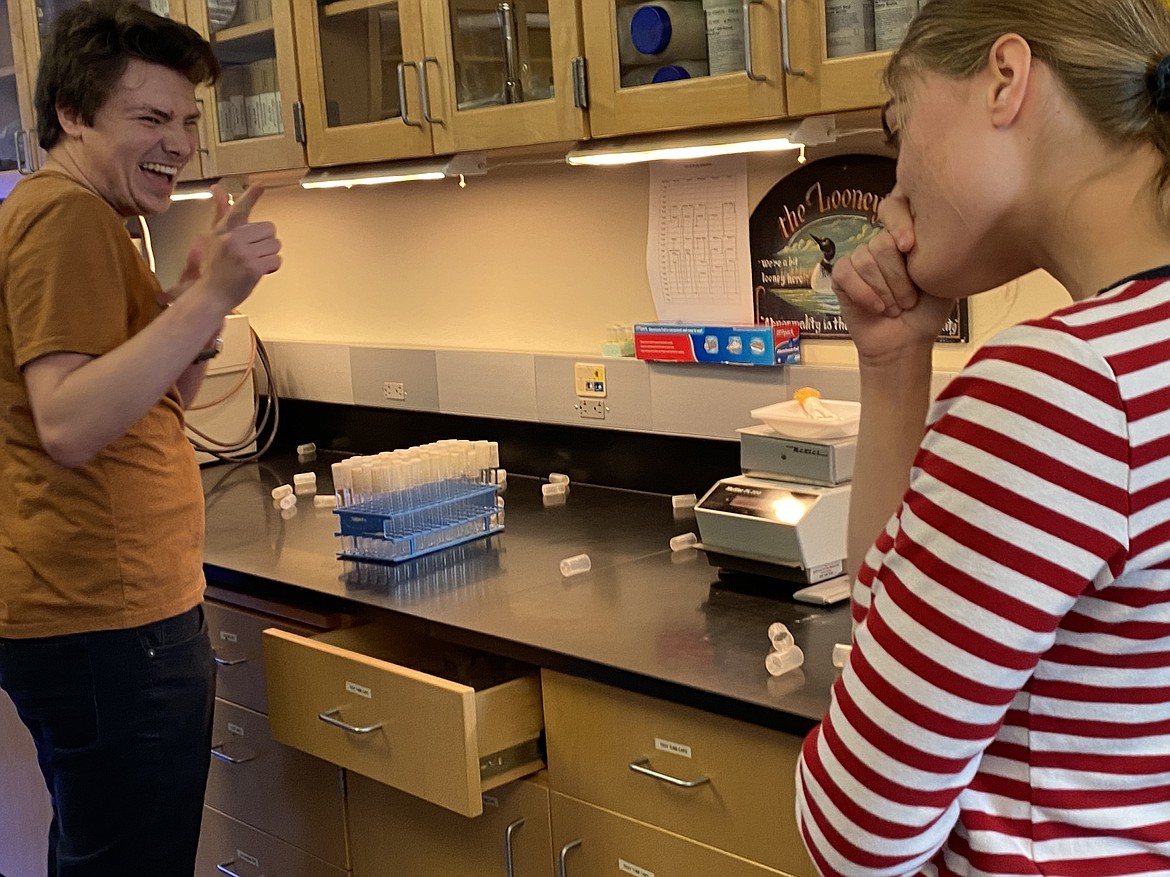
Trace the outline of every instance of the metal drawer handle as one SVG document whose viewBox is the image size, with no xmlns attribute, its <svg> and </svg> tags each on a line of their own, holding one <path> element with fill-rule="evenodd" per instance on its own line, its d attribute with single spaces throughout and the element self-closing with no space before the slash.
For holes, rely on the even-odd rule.
<svg viewBox="0 0 1170 877">
<path fill-rule="evenodd" d="M 242 758 L 237 758 L 229 755 L 223 751 L 224 744 L 214 744 L 210 751 L 212 756 L 221 761 L 231 764 L 242 764 L 254 760 L 256 756 L 252 754 Z"/>
<path fill-rule="evenodd" d="M 743 23 L 744 45 L 744 61 L 746 74 L 750 80 L 759 82 L 768 80 L 766 76 L 758 74 L 754 71 L 751 29 L 751 5 L 763 4 L 764 0 L 743 0 Z"/>
<path fill-rule="evenodd" d="M 225 659 L 216 654 L 214 658 L 215 662 L 218 666 L 234 666 L 245 663 L 249 660 L 247 657 L 232 659 Z"/>
<path fill-rule="evenodd" d="M 319 714 L 318 718 L 325 723 L 338 727 L 348 732 L 362 735 L 371 733 L 382 728 L 383 722 L 366 726 L 355 726 L 344 722 L 334 717 L 341 712 L 341 706 Z"/>
<path fill-rule="evenodd" d="M 514 877 L 512 838 L 516 830 L 525 824 L 525 820 L 523 817 L 514 821 L 507 826 L 505 832 L 505 861 L 506 877 Z"/>
<path fill-rule="evenodd" d="M 238 873 L 234 871 L 229 867 L 235 864 L 235 860 L 231 860 L 224 863 L 220 863 L 216 865 L 216 870 L 230 877 L 242 877 Z M 261 873 L 258 877 L 265 877 Z"/>
<path fill-rule="evenodd" d="M 780 0 L 782 64 L 786 75 L 804 77 L 808 75 L 806 71 L 794 69 L 791 64 L 790 47 L 789 15 L 788 10 L 789 0 Z"/>
<path fill-rule="evenodd" d="M 558 877 L 567 877 L 567 866 L 566 861 L 569 851 L 582 845 L 582 840 L 578 839 L 568 843 L 560 849 L 558 863 Z"/>
<path fill-rule="evenodd" d="M 710 782 L 710 778 L 705 775 L 692 780 L 683 780 L 654 770 L 646 766 L 649 762 L 649 757 L 643 757 L 632 762 L 628 765 L 630 770 L 635 772 L 678 787 L 687 788 L 694 788 Z"/>
</svg>

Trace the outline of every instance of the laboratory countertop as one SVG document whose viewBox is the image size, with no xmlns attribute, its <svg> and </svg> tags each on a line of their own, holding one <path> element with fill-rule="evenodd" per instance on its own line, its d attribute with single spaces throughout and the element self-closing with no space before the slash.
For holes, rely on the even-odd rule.
<svg viewBox="0 0 1170 877">
<path fill-rule="evenodd" d="M 337 517 L 330 509 L 313 507 L 312 496 L 302 495 L 292 517 L 274 507 L 270 491 L 299 472 L 316 471 L 318 492 L 331 493 L 330 465 L 341 457 L 321 453 L 313 463 L 278 457 L 253 464 L 221 464 L 203 471 L 207 511 L 205 566 L 209 584 L 237 591 L 293 596 L 304 591 L 361 614 L 389 613 L 421 620 L 438 637 L 795 734 L 806 734 L 825 713 L 836 672 L 830 663 L 833 645 L 850 639 L 848 604 L 825 608 L 797 603 L 787 596 L 792 586 L 767 585 L 753 593 L 727 587 L 700 550 L 670 551 L 670 537 L 698 529 L 692 512 L 677 513 L 666 495 L 573 484 L 563 505 L 544 505 L 538 478 L 508 476 L 505 532 L 396 565 L 346 563 L 338 559 Z M 774 620 L 785 623 L 806 655 L 803 668 L 772 678 L 763 667 L 769 646 L 766 630 Z M 591 571 L 566 578 L 558 570 L 561 559 L 583 553 L 591 557 Z"/>
</svg>

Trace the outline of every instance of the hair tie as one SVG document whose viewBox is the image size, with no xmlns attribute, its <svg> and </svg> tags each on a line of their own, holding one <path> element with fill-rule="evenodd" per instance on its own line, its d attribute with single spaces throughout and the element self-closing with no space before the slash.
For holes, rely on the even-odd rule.
<svg viewBox="0 0 1170 877">
<path fill-rule="evenodd" d="M 1170 54 L 1160 60 L 1148 76 L 1148 88 L 1157 112 L 1170 112 Z"/>
</svg>

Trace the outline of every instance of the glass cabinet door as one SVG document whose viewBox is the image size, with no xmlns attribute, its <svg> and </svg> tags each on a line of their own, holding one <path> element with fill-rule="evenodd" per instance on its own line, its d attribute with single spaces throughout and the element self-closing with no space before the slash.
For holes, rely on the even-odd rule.
<svg viewBox="0 0 1170 877">
<path fill-rule="evenodd" d="M 295 9 L 306 125 L 310 165 L 321 166 L 423 156 L 431 154 L 432 99 L 423 80 L 424 57 L 420 0 L 337 0 L 315 3 L 297 0 Z"/>
<path fill-rule="evenodd" d="M 786 82 L 790 114 L 801 115 L 880 106 L 887 99 L 880 78 L 893 50 L 899 45 L 909 22 L 918 9 L 919 0 L 782 0 L 789 7 L 787 41 L 788 46 Z"/>
<path fill-rule="evenodd" d="M 204 176 L 223 176 L 304 166 L 304 150 L 297 140 L 292 108 L 299 95 L 294 60 L 295 56 L 289 0 L 188 0 L 188 23 L 207 34 L 223 71 L 218 85 L 202 98 L 212 142 L 204 161 Z"/>
<path fill-rule="evenodd" d="M 83 0 L 32 0 L 32 11 L 35 15 L 28 20 L 35 21 L 40 45 L 44 44 L 58 15 L 62 12 L 80 5 Z M 149 9 L 159 15 L 170 16 L 171 10 L 169 0 L 131 0 L 136 5 Z M 38 46 L 37 55 L 38 59 L 40 54 Z"/>
<path fill-rule="evenodd" d="M 4 198 L 19 176 L 17 172 L 28 173 L 32 168 L 35 134 L 32 130 L 31 90 L 26 77 L 23 53 L 23 41 L 20 37 L 20 8 L 11 8 L 6 0 L 0 3 L 0 173 L 0 198 Z"/>
<path fill-rule="evenodd" d="M 780 61 L 781 8 L 790 0 L 594 0 L 581 5 L 586 44 L 591 126 L 594 137 L 763 120 L 786 114 L 784 79 Z"/>
<path fill-rule="evenodd" d="M 575 105 L 573 86 L 574 60 L 584 53 L 572 0 L 449 0 L 428 5 L 423 28 L 428 54 L 423 63 L 424 83 L 432 104 L 433 136 L 437 153 L 579 139 L 587 134 L 583 109 Z"/>
</svg>

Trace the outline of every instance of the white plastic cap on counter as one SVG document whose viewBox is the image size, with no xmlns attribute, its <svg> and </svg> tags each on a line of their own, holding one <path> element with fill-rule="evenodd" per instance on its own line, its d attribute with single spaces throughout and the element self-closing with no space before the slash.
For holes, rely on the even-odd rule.
<svg viewBox="0 0 1170 877">
<path fill-rule="evenodd" d="M 580 554 L 561 560 L 559 566 L 562 576 L 568 577 L 588 572 L 591 568 L 591 558 L 586 554 Z"/>
<path fill-rule="evenodd" d="M 801 649 L 794 645 L 783 651 L 774 651 L 768 654 L 765 661 L 765 666 L 769 674 L 773 676 L 779 676 L 803 666 L 804 655 Z"/>
<path fill-rule="evenodd" d="M 698 537 L 693 531 L 670 538 L 669 543 L 670 549 L 675 552 L 692 548 L 698 544 Z"/>
<path fill-rule="evenodd" d="M 697 498 L 695 494 L 684 494 L 682 495 L 676 495 L 671 497 L 672 508 L 677 509 L 693 508 L 697 502 Z"/>
<path fill-rule="evenodd" d="M 780 622 L 776 622 L 768 627 L 768 637 L 775 651 L 782 651 L 795 645 L 793 636 L 785 625 Z"/>
</svg>

